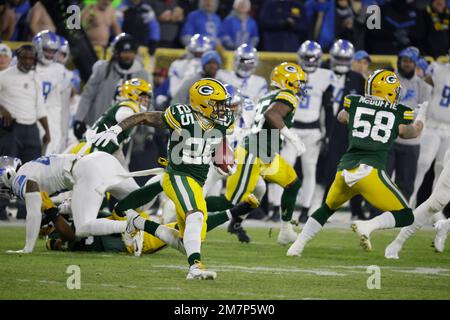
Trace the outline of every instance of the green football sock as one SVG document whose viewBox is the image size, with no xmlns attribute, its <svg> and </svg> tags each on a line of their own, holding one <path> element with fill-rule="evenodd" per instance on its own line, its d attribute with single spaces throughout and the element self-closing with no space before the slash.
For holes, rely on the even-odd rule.
<svg viewBox="0 0 450 320">
<path fill-rule="evenodd" d="M 331 209 L 326 205 L 328 204 L 324 203 L 321 207 L 314 212 L 311 216 L 312 217 L 323 226 L 331 215 L 336 211 Z"/>
<path fill-rule="evenodd" d="M 253 208 L 247 202 L 243 202 L 228 210 L 210 213 L 208 213 L 207 228 L 208 232 L 213 229 L 222 224 L 228 221 L 233 217 L 236 218 L 242 215 L 248 214 Z"/>
<path fill-rule="evenodd" d="M 200 253 L 192 253 L 188 258 L 188 262 L 190 266 L 194 265 L 196 263 L 201 261 L 201 257 Z"/>
<path fill-rule="evenodd" d="M 391 211 L 392 215 L 394 216 L 395 222 L 395 227 L 403 227 L 408 226 L 414 223 L 414 216 L 413 212 L 411 208 L 404 208 L 404 209 L 396 211 Z"/>
<path fill-rule="evenodd" d="M 299 190 L 301 186 L 301 181 L 297 178 L 292 184 L 284 189 L 281 200 L 281 218 L 282 220 L 287 222 L 291 221 L 292 217 L 295 207 L 297 195 Z"/>
<path fill-rule="evenodd" d="M 208 212 L 212 212 L 221 211 L 232 208 L 234 206 L 224 197 L 226 196 L 210 196 L 206 198 L 207 208 Z"/>
<path fill-rule="evenodd" d="M 124 212 L 129 209 L 134 209 L 142 206 L 148 203 L 154 199 L 159 193 L 163 191 L 159 181 L 153 183 L 140 188 L 130 193 L 130 194 L 120 201 L 119 201 L 115 207 L 115 210 L 118 215 L 123 215 Z"/>
</svg>

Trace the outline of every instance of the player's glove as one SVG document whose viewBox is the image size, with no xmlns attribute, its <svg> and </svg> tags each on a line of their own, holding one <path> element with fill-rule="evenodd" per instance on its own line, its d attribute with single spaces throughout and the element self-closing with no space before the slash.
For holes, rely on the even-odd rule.
<svg viewBox="0 0 450 320">
<path fill-rule="evenodd" d="M 428 100 L 417 106 L 416 110 L 418 114 L 416 118 L 416 122 L 418 120 L 423 122 L 425 124 L 427 118 L 428 104 L 429 104 Z"/>
<path fill-rule="evenodd" d="M 122 131 L 123 129 L 118 125 L 114 125 L 105 131 L 97 133 L 92 139 L 92 144 L 98 147 L 105 147 L 111 142 L 117 145 L 118 146 L 119 145 L 118 140 L 118 136 Z"/>
<path fill-rule="evenodd" d="M 285 137 L 287 141 L 293 145 L 296 150 L 298 156 L 302 155 L 306 150 L 305 144 L 303 142 L 298 136 L 298 135 L 291 131 L 285 126 L 280 131 L 281 134 Z"/>
<path fill-rule="evenodd" d="M 87 128 L 85 123 L 81 121 L 74 121 L 74 125 L 73 129 L 75 137 L 79 140 L 80 140 L 83 138 L 83 134 L 85 133 Z"/>
</svg>

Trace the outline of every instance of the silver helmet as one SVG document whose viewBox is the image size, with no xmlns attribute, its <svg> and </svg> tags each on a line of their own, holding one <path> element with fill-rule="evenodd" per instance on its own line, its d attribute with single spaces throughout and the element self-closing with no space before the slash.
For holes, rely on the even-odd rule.
<svg viewBox="0 0 450 320">
<path fill-rule="evenodd" d="M 58 51 L 60 46 L 60 42 L 59 37 L 56 33 L 48 30 L 44 30 L 35 35 L 32 40 L 32 43 L 36 49 L 38 54 L 38 60 L 43 64 L 48 65 L 55 61 L 56 55 Z"/>
<path fill-rule="evenodd" d="M 257 50 L 253 47 L 247 44 L 241 44 L 236 50 L 234 54 L 234 71 L 241 77 L 245 78 L 251 76 L 255 71 L 257 67 L 259 61 L 258 54 Z"/>
<path fill-rule="evenodd" d="M 201 56 L 204 52 L 209 51 L 213 49 L 211 40 L 209 37 L 200 35 L 201 34 L 195 34 L 190 38 L 189 42 L 186 47 L 186 50 L 192 55 L 197 57 L 201 57 Z"/>
<path fill-rule="evenodd" d="M 331 69 L 335 72 L 339 74 L 344 74 L 351 70 L 351 62 L 355 52 L 352 43 L 347 40 L 339 39 L 333 45 L 330 51 L 330 55 Z"/>
<path fill-rule="evenodd" d="M 62 36 L 59 36 L 59 40 L 60 44 L 57 55 L 56 61 L 64 65 L 66 64 L 69 59 L 70 55 L 70 49 L 68 41 Z"/>
<path fill-rule="evenodd" d="M 12 181 L 16 175 L 18 167 L 22 164 L 20 159 L 8 156 L 1 156 L 0 159 L 0 197 L 5 197 L 9 198 L 11 194 Z"/>
<path fill-rule="evenodd" d="M 297 52 L 299 64 L 305 72 L 309 73 L 313 73 L 319 66 L 321 57 L 323 53 L 320 44 L 314 41 L 308 40 L 303 42 Z"/>
</svg>

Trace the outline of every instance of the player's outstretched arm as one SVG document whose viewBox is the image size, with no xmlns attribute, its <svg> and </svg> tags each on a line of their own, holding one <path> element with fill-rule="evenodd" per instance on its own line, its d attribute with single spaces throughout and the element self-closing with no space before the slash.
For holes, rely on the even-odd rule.
<svg viewBox="0 0 450 320">
<path fill-rule="evenodd" d="M 402 138 L 406 139 L 410 139 L 418 137 L 421 133 L 423 129 L 424 125 L 422 121 L 421 120 L 417 120 L 413 123 L 408 125 L 400 124 L 399 127 L 399 136 Z"/>
</svg>

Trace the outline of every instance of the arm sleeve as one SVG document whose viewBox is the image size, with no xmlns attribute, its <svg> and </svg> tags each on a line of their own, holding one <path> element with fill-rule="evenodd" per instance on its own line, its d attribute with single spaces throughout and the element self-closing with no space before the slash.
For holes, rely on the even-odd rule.
<svg viewBox="0 0 450 320">
<path fill-rule="evenodd" d="M 41 212 L 42 200 L 40 192 L 31 192 L 25 194 L 25 201 L 27 213 L 26 224 L 26 242 L 24 252 L 32 252 L 34 248 L 39 232 L 42 216 Z"/>
<path fill-rule="evenodd" d="M 91 76 L 88 81 L 84 88 L 79 104 L 77 112 L 75 116 L 75 120 L 84 121 L 86 116 L 88 112 L 92 106 L 96 96 L 98 94 L 99 88 L 103 80 L 102 74 L 103 75 L 102 71 L 107 65 L 106 61 L 101 67 L 99 64 Z"/>
</svg>

